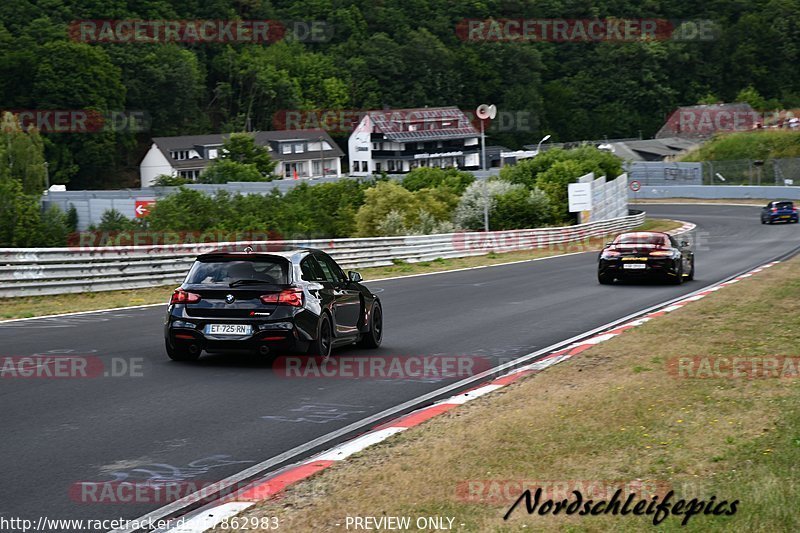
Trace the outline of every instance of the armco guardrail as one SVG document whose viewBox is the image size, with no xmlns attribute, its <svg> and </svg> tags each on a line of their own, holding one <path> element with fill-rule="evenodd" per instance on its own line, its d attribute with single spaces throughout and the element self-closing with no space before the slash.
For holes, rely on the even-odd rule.
<svg viewBox="0 0 800 533">
<path fill-rule="evenodd" d="M 249 244 L 258 250 L 268 250 L 287 245 L 311 247 L 325 250 L 345 268 L 386 266 L 398 261 L 414 262 L 479 255 L 495 251 L 542 248 L 622 231 L 644 223 L 645 213 L 638 211 L 624 217 L 566 227 L 484 232 L 471 232 L 433 235 L 293 241 L 236 242 L 150 246 L 22 249 L 14 248 L 0 249 L 0 297 L 15 297 L 141 288 L 181 282 L 196 255 L 212 250 L 224 249 L 241 250 Z"/>
</svg>

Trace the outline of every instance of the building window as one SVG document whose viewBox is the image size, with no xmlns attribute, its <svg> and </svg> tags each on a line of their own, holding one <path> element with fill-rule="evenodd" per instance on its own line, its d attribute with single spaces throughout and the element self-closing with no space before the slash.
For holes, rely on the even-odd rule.
<svg viewBox="0 0 800 533">
<path fill-rule="evenodd" d="M 424 143 L 420 142 L 416 143 L 416 148 L 419 150 L 423 150 L 424 148 Z"/>
<path fill-rule="evenodd" d="M 281 144 L 281 153 L 284 154 L 290 154 L 291 152 L 291 145 L 287 143 L 283 143 L 285 144 Z"/>
<path fill-rule="evenodd" d="M 295 143 L 294 146 L 294 152 L 297 153 L 303 153 L 304 151 L 304 145 L 301 143 Z"/>
<path fill-rule="evenodd" d="M 362 172 L 368 172 L 368 162 L 364 161 L 361 163 L 362 167 Z"/>
<path fill-rule="evenodd" d="M 188 180 L 195 181 L 199 176 L 201 171 L 196 169 L 192 170 L 182 170 L 178 172 L 180 177 Z"/>
<path fill-rule="evenodd" d="M 373 149 L 374 150 L 380 150 L 380 143 L 372 143 Z"/>
<path fill-rule="evenodd" d="M 214 159 L 218 158 L 218 149 L 214 148 L 215 149 L 209 149 L 208 152 L 208 159 Z"/>
<path fill-rule="evenodd" d="M 389 160 L 388 163 L 388 170 L 390 171 L 394 171 L 395 169 L 395 161 L 393 160 Z"/>
<path fill-rule="evenodd" d="M 189 159 L 189 151 L 187 150 L 177 150 L 179 151 L 174 151 L 170 152 L 171 157 L 176 160 L 185 160 Z"/>
<path fill-rule="evenodd" d="M 354 161 L 352 164 L 352 172 L 354 173 L 359 172 L 359 163 L 358 161 Z"/>
</svg>

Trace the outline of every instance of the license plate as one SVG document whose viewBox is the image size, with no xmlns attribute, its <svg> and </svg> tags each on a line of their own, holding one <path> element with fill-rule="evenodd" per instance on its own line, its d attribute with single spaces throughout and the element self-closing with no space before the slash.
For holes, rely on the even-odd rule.
<svg viewBox="0 0 800 533">
<path fill-rule="evenodd" d="M 791 218 L 790 217 L 790 215 L 783 215 L 781 216 L 780 217 L 780 218 L 785 219 Z"/>
<path fill-rule="evenodd" d="M 644 269 L 646 268 L 646 264 L 638 263 L 634 263 L 630 264 L 624 264 L 623 267 L 625 269 Z"/>
<path fill-rule="evenodd" d="M 248 325 L 234 324 L 208 324 L 205 329 L 205 334 L 216 335 L 246 336 L 252 334 L 252 326 Z"/>
</svg>

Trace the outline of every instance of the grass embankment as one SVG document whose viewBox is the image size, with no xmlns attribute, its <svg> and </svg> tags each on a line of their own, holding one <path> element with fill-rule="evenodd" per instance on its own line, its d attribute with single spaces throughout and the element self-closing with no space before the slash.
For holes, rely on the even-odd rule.
<svg viewBox="0 0 800 533">
<path fill-rule="evenodd" d="M 243 516 L 278 516 L 284 531 L 343 531 L 347 516 L 418 516 L 441 515 L 455 518 L 454 529 L 458 531 L 629 531 L 652 530 L 652 516 L 576 516 L 527 514 L 523 503 L 506 522 L 502 520 L 511 503 L 477 503 L 457 497 L 458 485 L 470 480 L 564 481 L 575 487 L 575 480 L 606 480 L 669 484 L 680 498 L 740 500 L 735 516 L 695 515 L 681 528 L 682 517 L 670 516 L 660 524 L 659 531 L 800 531 L 800 484 L 800 379 L 678 379 L 667 370 L 667 361 L 677 356 L 713 355 L 724 356 L 797 355 L 797 317 L 800 312 L 800 259 L 775 267 L 581 353 L 573 359 L 476 400 L 396 436 L 288 489 L 281 498 L 259 503 Z"/>
<path fill-rule="evenodd" d="M 85 311 L 161 303 L 166 303 L 176 285 L 140 289 L 102 292 L 0 299 L 0 320 Z M 432 261 L 412 263 L 401 263 L 385 267 L 366 268 L 360 270 L 365 280 L 376 280 L 382 278 L 492 265 L 505 262 L 526 260 L 572 252 L 599 249 L 606 240 L 600 238 L 596 238 L 586 242 L 564 244 L 554 249 L 525 250 L 454 259 L 441 259 Z M 675 221 L 659 219 L 647 219 L 640 229 L 644 230 L 667 231 L 681 226 Z"/>
<path fill-rule="evenodd" d="M 704 161 L 733 160 L 751 159 L 759 160 L 800 157 L 800 132 L 788 130 L 766 130 L 761 131 L 721 134 L 716 136 L 697 149 L 683 156 L 680 160 L 693 162 Z"/>
</svg>

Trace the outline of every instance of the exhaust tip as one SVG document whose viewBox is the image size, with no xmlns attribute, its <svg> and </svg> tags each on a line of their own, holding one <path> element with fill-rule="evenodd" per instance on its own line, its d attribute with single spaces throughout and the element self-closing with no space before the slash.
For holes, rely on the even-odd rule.
<svg viewBox="0 0 800 533">
<path fill-rule="evenodd" d="M 196 344 L 191 344 L 189 347 L 189 350 L 192 355 L 199 353 L 200 349 L 198 345 Z"/>
<path fill-rule="evenodd" d="M 268 346 L 265 346 L 263 345 L 259 347 L 259 354 L 263 356 L 268 354 L 270 350 Z"/>
</svg>

